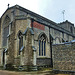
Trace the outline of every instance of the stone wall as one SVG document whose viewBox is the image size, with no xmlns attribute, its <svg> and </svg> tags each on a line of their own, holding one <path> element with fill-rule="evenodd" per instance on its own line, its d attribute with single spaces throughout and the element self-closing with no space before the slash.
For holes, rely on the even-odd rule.
<svg viewBox="0 0 75 75">
<path fill-rule="evenodd" d="M 51 61 L 50 60 L 52 59 L 48 58 L 37 58 L 37 66 L 51 66 Z"/>
<path fill-rule="evenodd" d="M 2 60 L 1 58 L 2 54 L 2 49 L 0 49 L 0 60 Z M 3 62 L 0 61 L 0 65 L 3 65 L 1 63 Z"/>
<path fill-rule="evenodd" d="M 11 63 L 12 65 L 14 61 L 14 33 L 12 33 L 8 38 L 8 59 L 7 64 Z"/>
<path fill-rule="evenodd" d="M 24 60 L 24 65 L 33 65 L 33 56 L 32 43 L 32 37 L 30 31 L 28 29 L 26 36 L 26 47 L 24 51 L 24 59 L 23 62 Z"/>
<path fill-rule="evenodd" d="M 66 44 L 61 44 L 53 45 L 53 53 L 52 51 L 53 55 L 53 69 L 60 70 L 66 70 L 71 71 L 75 71 L 75 42 L 71 43 L 73 42 L 71 42 Z"/>
</svg>

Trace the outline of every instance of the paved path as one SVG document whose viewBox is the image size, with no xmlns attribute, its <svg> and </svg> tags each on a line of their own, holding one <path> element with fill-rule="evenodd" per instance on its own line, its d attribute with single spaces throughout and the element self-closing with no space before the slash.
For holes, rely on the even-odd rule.
<svg viewBox="0 0 75 75">
<path fill-rule="evenodd" d="M 0 70 L 0 75 L 50 75 L 50 73 L 44 72 L 16 72 L 10 71 Z M 52 74 L 51 73 L 51 75 L 52 75 Z M 54 75 L 54 74 L 53 73 L 53 75 Z"/>
<path fill-rule="evenodd" d="M 69 75 L 67 74 L 53 74 L 48 71 L 44 71 L 34 72 L 18 72 L 12 71 L 0 70 L 0 75 Z"/>
</svg>

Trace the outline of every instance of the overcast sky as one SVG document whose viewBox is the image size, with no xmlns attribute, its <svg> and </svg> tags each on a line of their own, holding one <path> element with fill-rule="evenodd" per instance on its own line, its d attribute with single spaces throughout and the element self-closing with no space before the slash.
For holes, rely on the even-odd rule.
<svg viewBox="0 0 75 75">
<path fill-rule="evenodd" d="M 69 21 L 75 24 L 75 0 L 1 0 L 0 3 L 0 17 L 2 15 L 7 8 L 8 2 L 10 5 L 10 7 L 16 5 L 16 4 L 21 6 L 32 11 L 45 17 L 57 23 L 63 22 L 63 15 L 62 11 L 65 10 L 64 15 L 64 19 Z"/>
</svg>

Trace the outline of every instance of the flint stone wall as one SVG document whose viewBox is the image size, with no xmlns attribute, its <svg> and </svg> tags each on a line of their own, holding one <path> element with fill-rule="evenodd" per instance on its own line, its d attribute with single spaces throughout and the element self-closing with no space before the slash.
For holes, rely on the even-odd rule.
<svg viewBox="0 0 75 75">
<path fill-rule="evenodd" d="M 53 45 L 53 49 L 52 47 L 53 51 L 53 53 L 52 51 L 53 55 L 53 69 L 58 70 L 64 70 L 71 71 L 75 71 L 75 42 L 71 42 L 66 44 L 61 44 Z"/>
</svg>

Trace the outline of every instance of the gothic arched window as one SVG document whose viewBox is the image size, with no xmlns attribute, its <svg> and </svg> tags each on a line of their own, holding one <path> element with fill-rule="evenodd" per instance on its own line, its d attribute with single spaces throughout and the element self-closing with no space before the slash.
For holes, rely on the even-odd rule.
<svg viewBox="0 0 75 75">
<path fill-rule="evenodd" d="M 7 36 L 9 33 L 9 28 L 10 18 L 7 16 L 6 15 L 3 25 L 3 46 L 7 46 Z"/>
<path fill-rule="evenodd" d="M 19 30 L 18 38 L 19 36 L 19 55 L 23 47 L 23 36 L 21 32 Z"/>
<path fill-rule="evenodd" d="M 39 56 L 46 56 L 46 36 L 47 35 L 43 34 L 39 37 Z"/>
</svg>

